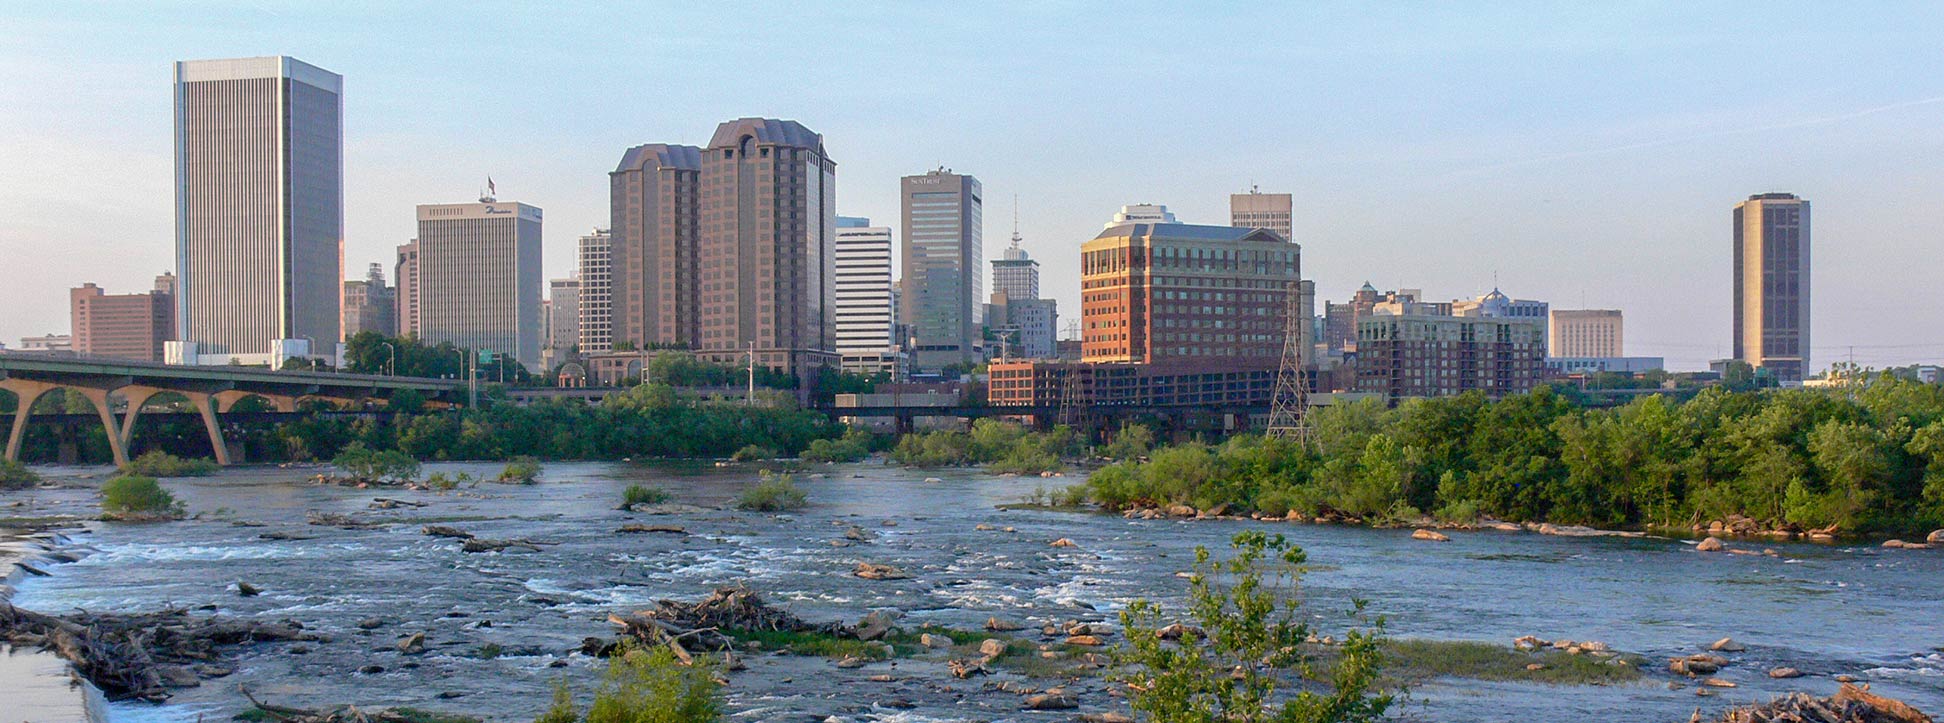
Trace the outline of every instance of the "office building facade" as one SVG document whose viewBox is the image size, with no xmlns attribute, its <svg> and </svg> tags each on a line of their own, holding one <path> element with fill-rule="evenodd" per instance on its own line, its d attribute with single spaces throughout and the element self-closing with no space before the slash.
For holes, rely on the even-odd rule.
<svg viewBox="0 0 1944 723">
<path fill-rule="evenodd" d="M 700 270 L 697 264 L 701 165 L 701 149 L 693 146 L 649 144 L 627 149 L 618 167 L 610 175 L 610 274 L 608 298 L 611 342 L 626 342 L 640 349 L 670 345 L 693 345 L 698 337 L 696 286 Z"/>
<path fill-rule="evenodd" d="M 982 187 L 974 177 L 941 168 L 921 175 L 904 177 L 901 181 L 903 229 L 901 268 L 901 322 L 912 338 L 908 350 L 915 366 L 932 371 L 948 365 L 975 363 L 982 347 L 981 323 L 983 314 Z"/>
<path fill-rule="evenodd" d="M 176 363 L 268 362 L 284 348 L 318 356 L 340 337 L 342 222 L 342 76 L 285 56 L 176 62 L 174 72 L 174 147 L 177 269 L 179 284 L 175 324 L 178 338 L 167 355 Z"/>
<path fill-rule="evenodd" d="M 577 244 L 577 277 L 580 283 L 579 294 L 578 344 L 583 354 L 604 353 L 613 350 L 612 322 L 612 260 L 611 256 L 612 236 L 608 229 L 596 229 L 579 238 Z"/>
<path fill-rule="evenodd" d="M 383 263 L 371 263 L 368 268 L 366 278 L 344 281 L 343 287 L 341 328 L 345 342 L 360 332 L 370 332 L 389 337 L 398 335 L 396 289 L 386 283 Z"/>
<path fill-rule="evenodd" d="M 1548 356 L 1563 358 L 1615 358 L 1624 356 L 1624 325 L 1621 311 L 1605 309 L 1550 310 L 1548 336 Z"/>
<path fill-rule="evenodd" d="M 174 296 L 175 276 L 165 273 L 157 278 L 153 290 L 147 293 L 109 295 L 95 284 L 89 283 L 70 290 L 71 328 L 71 350 L 80 355 L 157 362 L 164 361 L 166 343 L 174 339 L 175 301 Z"/>
<path fill-rule="evenodd" d="M 1541 381 L 1546 350 L 1544 322 L 1531 318 L 1437 315 L 1421 309 L 1395 315 L 1381 306 L 1372 315 L 1359 319 L 1357 328 L 1356 391 L 1380 395 L 1389 400 L 1449 396 L 1476 391 L 1493 398 L 1529 391 Z"/>
<path fill-rule="evenodd" d="M 393 292 L 395 307 L 395 321 L 398 336 L 419 337 L 418 243 L 414 240 L 397 247 L 394 268 L 395 287 Z"/>
<path fill-rule="evenodd" d="M 1082 246 L 1082 301 L 1083 357 L 1084 361 L 1149 363 L 1193 359 L 1242 360 L 1275 368 L 1282 357 L 1290 294 L 1296 292 L 1300 273 L 1300 248 L 1271 230 L 1199 225 L 1131 223 L 1109 228 Z"/>
<path fill-rule="evenodd" d="M 1266 228 L 1276 232 L 1286 238 L 1293 239 L 1293 196 L 1288 193 L 1261 193 L 1252 189 L 1249 193 L 1234 194 L 1230 195 L 1231 217 L 1231 226 L 1242 228 Z"/>
<path fill-rule="evenodd" d="M 1038 261 L 1032 259 L 1026 251 L 1020 248 L 1021 237 L 1015 230 L 1009 247 L 1002 252 L 1002 258 L 992 260 L 993 290 L 995 295 L 1002 295 L 1011 300 L 1040 299 L 1040 267 Z"/>
<path fill-rule="evenodd" d="M 1733 357 L 1782 381 L 1800 381 L 1813 371 L 1810 365 L 1811 337 L 1811 203 L 1789 193 L 1756 194 L 1735 206 L 1733 217 Z"/>
<path fill-rule="evenodd" d="M 877 354 L 892 350 L 897 345 L 892 297 L 892 273 L 893 241 L 891 228 L 871 226 L 867 218 L 838 218 L 833 306 L 836 320 L 836 350 L 844 356 L 846 370 L 877 372 Z"/>
<path fill-rule="evenodd" d="M 715 362 L 740 363 L 753 353 L 756 363 L 807 379 L 817 368 L 836 365 L 834 310 L 825 302 L 833 296 L 835 221 L 835 162 L 827 155 L 820 135 L 794 121 L 745 117 L 720 124 L 702 154 L 701 227 L 698 239 L 697 350 Z"/>
<path fill-rule="evenodd" d="M 419 259 L 418 264 L 419 322 L 421 338 L 430 343 L 449 342 L 460 347 L 510 356 L 532 370 L 540 365 L 542 278 L 541 274 L 542 210 L 522 203 L 484 199 L 479 203 L 431 204 L 417 206 Z"/>
</svg>

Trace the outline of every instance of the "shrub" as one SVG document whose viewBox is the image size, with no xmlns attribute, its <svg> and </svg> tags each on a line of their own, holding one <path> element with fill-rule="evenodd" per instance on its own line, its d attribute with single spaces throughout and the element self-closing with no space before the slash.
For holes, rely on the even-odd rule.
<svg viewBox="0 0 1944 723">
<path fill-rule="evenodd" d="M 801 459 L 806 462 L 857 462 L 869 456 L 872 437 L 870 433 L 860 429 L 852 429 L 845 432 L 841 438 L 835 440 L 827 439 L 814 439 L 802 454 Z"/>
<path fill-rule="evenodd" d="M 780 512 L 800 509 L 807 505 L 807 495 L 795 485 L 792 479 L 787 475 L 777 476 L 766 475 L 757 485 L 746 490 L 738 497 L 737 507 L 744 510 L 766 512 Z"/>
<path fill-rule="evenodd" d="M 555 689 L 552 705 L 535 723 L 713 723 L 720 719 L 722 706 L 715 668 L 706 658 L 698 658 L 693 665 L 682 665 L 670 650 L 658 646 L 647 649 L 628 647 L 612 657 L 601 685 L 584 714 L 579 711 L 564 683 Z"/>
<path fill-rule="evenodd" d="M 214 461 L 200 458 L 190 459 L 181 458 L 160 450 L 152 450 L 141 455 L 120 468 L 120 473 L 125 475 L 164 478 L 169 477 L 206 476 L 216 472 L 220 468 Z"/>
<path fill-rule="evenodd" d="M 780 455 L 774 450 L 754 444 L 749 444 L 735 451 L 730 459 L 736 462 L 749 462 L 773 459 Z"/>
<path fill-rule="evenodd" d="M 663 489 L 640 484 L 631 484 L 624 492 L 624 507 L 639 504 L 660 504 L 669 500 L 669 494 Z"/>
<path fill-rule="evenodd" d="M 368 448 L 359 442 L 352 442 L 333 461 L 333 466 L 355 479 L 371 482 L 407 482 L 417 478 L 420 470 L 419 462 L 406 453 L 394 450 L 377 451 Z"/>
<path fill-rule="evenodd" d="M 1160 639 L 1161 613 L 1152 603 L 1137 599 L 1121 615 L 1126 641 L 1115 649 L 1116 679 L 1128 685 L 1130 707 L 1150 721 L 1188 721 L 1349 723 L 1381 720 L 1393 699 L 1387 695 L 1373 695 L 1382 664 L 1381 618 L 1370 631 L 1349 630 L 1327 667 L 1304 650 L 1311 629 L 1301 618 L 1294 592 L 1305 554 L 1282 537 L 1252 530 L 1239 533 L 1232 540 L 1235 556 L 1222 562 L 1213 561 L 1207 548 L 1198 547 L 1186 611 L 1204 634 L 1183 636 L 1178 643 Z M 1321 686 L 1306 686 L 1295 680 L 1299 676 L 1321 682 Z M 1294 694 L 1278 691 L 1284 687 L 1309 687 Z M 1264 583 L 1265 562 L 1272 576 Z"/>
<path fill-rule="evenodd" d="M 542 464 L 535 458 L 526 456 L 516 458 L 507 464 L 498 477 L 498 481 L 525 484 L 532 484 L 536 482 L 543 468 Z"/>
<path fill-rule="evenodd" d="M 101 506 L 105 514 L 115 519 L 167 519 L 179 517 L 184 513 L 184 505 L 178 501 L 153 478 L 138 476 L 121 476 L 107 482 L 102 489 L 103 498 Z"/>
<path fill-rule="evenodd" d="M 40 481 L 40 476 L 20 462 L 0 458 L 0 489 L 21 489 L 34 485 Z"/>
</svg>

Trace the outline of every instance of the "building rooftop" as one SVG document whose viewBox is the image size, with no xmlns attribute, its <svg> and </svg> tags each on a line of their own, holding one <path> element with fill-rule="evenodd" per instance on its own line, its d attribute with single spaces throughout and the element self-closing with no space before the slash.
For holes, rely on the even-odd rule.
<svg viewBox="0 0 1944 723">
<path fill-rule="evenodd" d="M 1110 226 L 1097 235 L 1095 239 L 1136 236 L 1219 241 L 1240 241 L 1244 240 L 1289 243 L 1279 234 L 1268 229 L 1192 224 L 1131 222 Z"/>
<path fill-rule="evenodd" d="M 699 171 L 701 166 L 700 159 L 701 148 L 692 146 L 655 143 L 637 146 L 627 150 L 615 172 L 622 172 L 642 168 L 650 161 L 661 167 L 666 167 Z"/>
<path fill-rule="evenodd" d="M 759 118 L 742 118 L 719 124 L 709 144 L 708 148 L 724 148 L 736 146 L 744 136 L 751 136 L 759 144 L 822 148 L 822 137 L 796 121 Z"/>
</svg>

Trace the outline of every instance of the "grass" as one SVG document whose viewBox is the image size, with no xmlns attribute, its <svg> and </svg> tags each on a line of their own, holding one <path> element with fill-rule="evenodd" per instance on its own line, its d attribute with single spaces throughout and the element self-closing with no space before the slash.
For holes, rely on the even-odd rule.
<svg viewBox="0 0 1944 723">
<path fill-rule="evenodd" d="M 660 504 L 666 502 L 670 496 L 668 492 L 660 488 L 639 484 L 630 484 L 624 492 L 624 506 L 632 506 L 638 504 Z"/>
<path fill-rule="evenodd" d="M 886 650 L 884 644 L 840 637 L 834 634 L 809 632 L 757 631 L 732 629 L 722 631 L 725 635 L 741 642 L 755 642 L 765 650 L 786 652 L 795 655 L 827 657 L 834 660 L 852 657 L 868 660 L 885 660 L 892 657 L 892 652 Z M 910 637 L 915 646 L 916 635 Z M 898 651 L 906 656 L 910 653 Z"/>
<path fill-rule="evenodd" d="M 184 512 L 184 505 L 177 500 L 153 478 L 137 476 L 122 476 L 109 481 L 103 486 L 101 507 L 106 517 L 127 520 L 151 520 L 180 518 Z"/>
<path fill-rule="evenodd" d="M 408 707 L 391 708 L 387 712 L 409 723 L 483 723 L 482 719 L 476 717 L 438 712 Z M 231 720 L 249 723 L 280 723 L 288 718 L 257 707 L 232 716 Z"/>
<path fill-rule="evenodd" d="M 214 461 L 201 458 L 185 459 L 160 450 L 152 450 L 139 456 L 120 468 L 122 475 L 160 478 L 173 477 L 207 476 L 215 473 L 220 468 Z"/>
<path fill-rule="evenodd" d="M 11 489 L 24 489 L 37 484 L 40 480 L 40 476 L 23 464 L 15 461 L 0 459 L 0 490 Z"/>
<path fill-rule="evenodd" d="M 1395 683 L 1414 684 L 1441 677 L 1564 685 L 1610 685 L 1637 681 L 1644 676 L 1641 666 L 1646 660 L 1638 655 L 1622 654 L 1611 657 L 1600 657 L 1589 654 L 1573 655 L 1554 649 L 1526 652 L 1503 645 L 1473 641 L 1438 641 L 1415 639 L 1391 639 L 1384 642 L 1385 677 Z M 1527 666 L 1535 662 L 1544 665 L 1540 670 L 1528 670 Z"/>
</svg>

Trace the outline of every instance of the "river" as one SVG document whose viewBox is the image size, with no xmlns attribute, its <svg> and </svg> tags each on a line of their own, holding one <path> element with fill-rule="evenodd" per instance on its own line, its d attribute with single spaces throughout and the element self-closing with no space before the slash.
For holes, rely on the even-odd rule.
<svg viewBox="0 0 1944 723">
<path fill-rule="evenodd" d="M 261 645 L 242 652 L 235 675 L 182 691 L 167 705 L 113 703 L 114 721 L 180 723 L 225 717 L 245 707 L 238 683 L 265 699 L 288 705 L 409 705 L 522 723 L 543 710 L 556 680 L 591 685 L 600 663 L 575 653 L 583 638 L 613 633 L 604 616 L 664 598 L 695 599 L 717 586 L 744 583 L 807 619 L 853 621 L 873 607 L 896 607 L 912 622 L 976 628 L 990 616 L 1031 621 L 1106 619 L 1132 598 L 1179 603 L 1196 545 L 1221 546 L 1238 529 L 1269 526 L 1305 548 L 1315 569 L 1301 583 L 1308 611 L 1324 626 L 1338 625 L 1353 598 L 1367 599 L 1395 636 L 1508 643 L 1518 635 L 1597 641 L 1660 661 L 1644 682 L 1606 687 L 1439 680 L 1413 689 L 1399 708 L 1401 719 L 1445 721 L 1556 720 L 1591 712 L 1613 721 L 1685 721 L 1694 709 L 1712 710 L 1793 690 L 1830 694 L 1837 674 L 1851 674 L 1934 714 L 1944 708 L 1944 552 L 1769 543 L 1779 557 L 1700 554 L 1678 540 L 1552 537 L 1521 533 L 1454 532 L 1452 543 L 1412 541 L 1408 531 L 1236 521 L 1138 521 L 1107 515 L 997 509 L 1046 484 L 1078 480 L 1002 477 L 969 470 L 917 472 L 873 464 L 821 467 L 822 478 L 798 477 L 812 504 L 796 514 L 768 515 L 722 510 L 650 517 L 614 510 L 629 483 L 664 486 L 678 503 L 720 508 L 756 479 L 755 470 L 702 465 L 550 464 L 536 486 L 483 485 L 459 495 L 306 484 L 307 469 L 241 468 L 204 478 L 165 481 L 200 519 L 162 524 L 105 524 L 75 538 L 92 552 L 21 584 L 14 603 L 37 610 L 147 611 L 170 605 L 212 608 L 228 614 L 294 619 L 331 638 L 327 643 Z M 937 662 L 906 659 L 842 671 L 823 659 L 759 655 L 727 688 L 735 721 L 1069 721 L 1071 713 L 1022 713 L 1017 695 L 992 689 L 994 680 L 953 681 Z M 1694 652 L 1725 635 L 1749 645 L 1720 676 L 1740 685 L 1709 698 L 1667 687 L 1664 658 Z M 419 534 L 426 522 L 459 526 L 486 538 L 526 538 L 547 543 L 539 553 L 464 554 L 453 541 Z M 8 494 L 25 504 L 8 514 L 89 513 L 98 479 L 60 489 Z M 305 524 L 310 511 L 349 513 L 390 525 L 351 530 Z M 871 582 L 848 574 L 859 561 L 890 564 L 914 573 L 912 579 Z M 691 536 L 614 533 L 628 521 L 683 525 Z M 392 642 L 411 631 L 427 633 L 427 654 L 404 658 Z M 1093 711 L 1118 704 L 1093 680 L 1075 688 Z M 374 496 L 428 502 L 422 509 L 367 510 Z M 425 471 L 497 473 L 498 465 L 433 464 Z M 1810 677 L 1771 681 L 1764 672 L 1780 664 L 1804 670 Z M 852 524 L 877 534 L 873 541 L 844 540 Z M 238 580 L 264 589 L 256 598 L 236 595 Z M 310 539 L 267 540 L 266 532 L 298 533 Z M 357 626 L 370 617 L 384 621 L 376 631 Z"/>
</svg>

